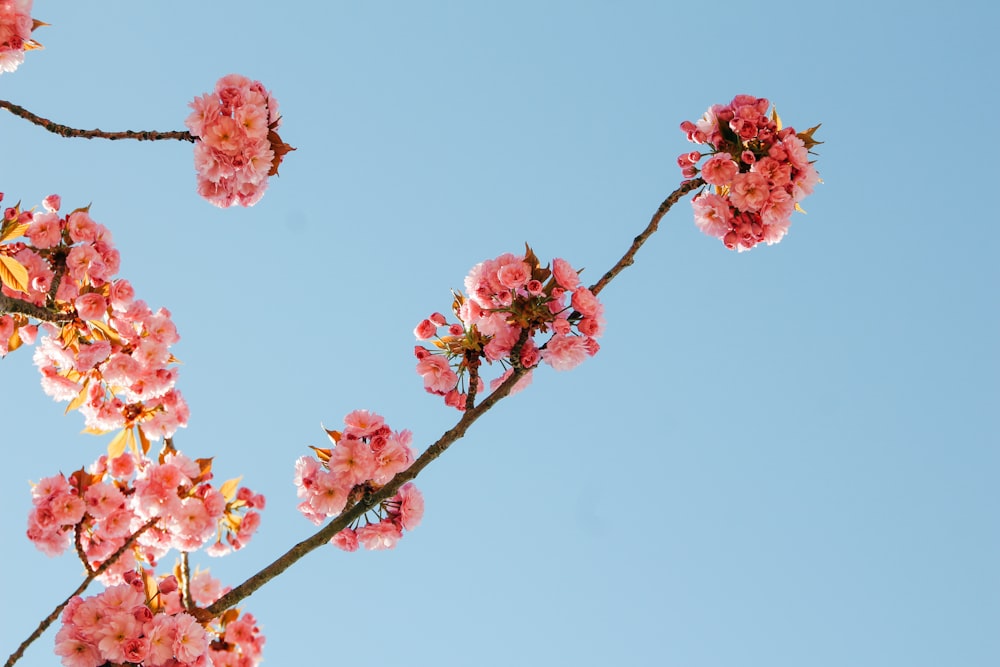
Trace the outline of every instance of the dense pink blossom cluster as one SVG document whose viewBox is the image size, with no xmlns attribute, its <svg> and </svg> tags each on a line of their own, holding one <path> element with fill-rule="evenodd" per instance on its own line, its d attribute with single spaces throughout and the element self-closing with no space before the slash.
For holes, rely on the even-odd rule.
<svg viewBox="0 0 1000 667">
<path fill-rule="evenodd" d="M 269 176 L 276 174 L 284 154 L 293 149 L 282 141 L 276 132 L 281 120 L 277 102 L 261 83 L 237 74 L 229 74 L 218 81 L 213 92 L 195 98 L 190 105 L 193 110 L 184 123 L 197 139 L 194 151 L 198 193 L 213 204 L 224 208 L 232 205 L 253 206 L 263 196 Z"/>
<path fill-rule="evenodd" d="M 170 347 L 180 339 L 168 310 L 161 308 L 155 311 L 137 298 L 129 281 L 114 277 L 119 267 L 119 255 L 108 229 L 92 219 L 87 209 L 78 209 L 64 216 L 59 216 L 60 200 L 56 194 L 44 199 L 42 213 L 12 207 L 5 209 L 0 241 L 24 236 L 27 240 L 0 245 L 0 264 L 24 272 L 23 282 L 8 274 L 0 288 L 5 294 L 64 317 L 61 326 L 45 322 L 34 356 L 45 393 L 59 401 L 68 401 L 84 415 L 87 427 L 96 433 L 139 426 L 143 438 L 169 437 L 188 422 L 189 409 L 176 387 L 177 371 Z M 0 357 L 24 343 L 34 343 L 39 327 L 22 314 L 0 314 Z"/>
<path fill-rule="evenodd" d="M 518 365 L 530 369 L 543 361 L 557 370 L 570 370 L 600 349 L 596 340 L 604 331 L 603 306 L 592 292 L 581 284 L 578 273 L 564 260 L 555 258 L 550 268 L 542 266 L 528 247 L 523 255 L 507 253 L 476 265 L 465 279 L 466 296 L 456 292 L 453 309 L 458 321 L 450 324 L 442 313 L 435 313 L 419 323 L 413 332 L 417 339 L 432 341 L 434 349 L 416 345 L 417 372 L 423 378 L 426 391 L 444 397 L 445 403 L 461 410 L 465 409 L 469 389 L 466 376 L 475 376 L 477 394 L 484 384 L 479 372 L 483 358 L 489 364 L 498 363 L 505 371 L 490 383 L 493 390 L 513 372 L 513 353 L 518 344 Z M 552 332 L 551 337 L 541 346 L 535 339 L 536 334 Z M 530 371 L 514 387 L 518 391 L 530 382 Z"/>
<path fill-rule="evenodd" d="M 93 596 L 72 598 L 61 614 L 62 625 L 55 639 L 55 651 L 66 667 L 97 667 L 104 664 L 127 664 L 145 667 L 252 667 L 261 661 L 261 652 L 265 639 L 251 614 L 232 610 L 204 626 L 182 603 L 181 584 L 173 574 L 155 578 L 150 570 L 131 570 L 124 573 L 122 581 Z M 221 594 L 220 583 L 203 572 L 195 574 L 187 584 L 193 603 L 209 604 Z"/>
<path fill-rule="evenodd" d="M 334 446 L 330 448 L 314 448 L 318 457 L 300 457 L 295 464 L 295 482 L 298 496 L 303 499 L 298 508 L 303 515 L 318 526 L 328 518 L 338 515 L 348 506 L 379 490 L 398 473 L 408 468 L 414 459 L 411 447 L 412 435 L 408 430 L 392 431 L 382 416 L 366 410 L 356 410 L 345 416 L 343 431 L 326 430 Z M 414 529 L 422 518 L 424 507 L 422 495 L 411 482 L 403 486 L 396 495 L 375 507 L 363 516 L 365 524 L 361 526 L 361 519 L 335 536 L 331 542 L 346 551 L 356 551 L 359 545 L 371 550 L 394 548 L 404 531 Z"/>
<path fill-rule="evenodd" d="M 14 72 L 24 60 L 24 51 L 39 48 L 39 44 L 31 38 L 31 34 L 35 27 L 45 24 L 33 20 L 30 16 L 33 0 L 0 0 L 0 72 Z"/>
<path fill-rule="evenodd" d="M 747 250 L 762 242 L 769 245 L 779 242 L 788 231 L 791 215 L 805 196 L 811 193 L 820 179 L 809 157 L 809 148 L 818 143 L 811 136 L 818 126 L 797 134 L 793 127 L 782 127 L 776 112 L 767 113 L 770 105 L 768 99 L 738 94 L 729 104 L 712 106 L 697 123 L 686 121 L 680 125 L 690 142 L 708 145 L 711 149 L 706 155 L 697 151 L 682 154 L 677 160 L 684 177 L 689 179 L 699 176 L 714 189 L 700 193 L 692 200 L 696 224 L 706 234 L 720 238 L 729 249 Z M 709 156 L 699 170 L 697 164 L 705 155 Z"/>
<path fill-rule="evenodd" d="M 168 446 L 156 461 L 128 451 L 115 458 L 101 457 L 86 470 L 82 469 L 67 477 L 61 474 L 43 479 L 32 488 L 33 507 L 28 518 L 27 536 L 38 549 L 51 556 L 60 554 L 73 543 L 90 567 L 96 567 L 117 551 L 136 533 L 140 533 L 132 545 L 101 577 L 107 583 L 118 583 L 122 574 L 143 563 L 153 566 L 171 549 L 188 552 L 209 544 L 208 554 L 219 555 L 243 547 L 258 528 L 265 498 L 245 487 L 237 487 L 239 479 L 231 480 L 218 487 L 212 485 L 211 459 L 192 459 Z M 153 525 L 140 532 L 143 527 L 155 518 Z"/>
</svg>

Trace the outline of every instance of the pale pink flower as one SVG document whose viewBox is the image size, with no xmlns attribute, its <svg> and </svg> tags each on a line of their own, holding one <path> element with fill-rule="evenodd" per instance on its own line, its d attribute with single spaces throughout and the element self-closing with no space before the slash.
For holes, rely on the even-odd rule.
<svg viewBox="0 0 1000 667">
<path fill-rule="evenodd" d="M 424 499 L 418 488 L 411 482 L 403 485 L 393 500 L 398 504 L 398 514 L 401 527 L 405 530 L 412 530 L 418 526 L 422 518 L 424 511 Z"/>
<path fill-rule="evenodd" d="M 358 538 L 356 531 L 349 528 L 345 528 L 334 536 L 330 542 L 342 550 L 350 552 L 357 551 L 359 545 Z"/>
<path fill-rule="evenodd" d="M 720 186 L 729 184 L 739 172 L 739 166 L 728 153 L 718 153 L 707 160 L 702 168 L 702 177 L 706 183 Z"/>
<path fill-rule="evenodd" d="M 25 236 L 30 240 L 35 247 L 43 249 L 53 247 L 59 244 L 61 240 L 61 219 L 55 213 L 49 212 L 36 215 L 25 232 Z"/>
<path fill-rule="evenodd" d="M 223 595 L 224 591 L 221 581 L 211 576 L 207 570 L 196 570 L 190 580 L 190 593 L 194 602 L 201 606 L 207 606 L 213 603 Z"/>
<path fill-rule="evenodd" d="M 455 387 L 458 382 L 458 377 L 451 368 L 447 359 L 439 355 L 429 355 L 417 363 L 417 373 L 423 377 L 425 388 L 428 392 L 443 395 Z"/>
<path fill-rule="evenodd" d="M 587 349 L 585 337 L 579 336 L 556 334 L 548 342 L 542 353 L 542 359 L 555 369 L 561 371 L 570 370 L 578 365 L 591 354 Z"/>
<path fill-rule="evenodd" d="M 587 288 L 581 287 L 573 291 L 571 302 L 572 306 L 585 317 L 599 317 L 603 312 L 603 307 L 600 303 L 595 295 Z"/>
<path fill-rule="evenodd" d="M 738 174 L 734 179 L 730 192 L 730 198 L 734 206 L 741 211 L 758 212 L 766 202 L 770 194 L 770 189 L 766 177 L 754 172 Z"/>
<path fill-rule="evenodd" d="M 167 665 L 174 658 L 173 645 L 176 634 L 175 616 L 164 614 L 156 614 L 150 624 L 148 624 L 145 632 L 149 642 L 148 660 L 153 665 Z"/>
<path fill-rule="evenodd" d="M 208 650 L 209 638 L 204 628 L 198 623 L 196 619 L 185 612 L 174 615 L 174 640 L 172 646 L 174 657 L 181 662 L 193 663 Z"/>
<path fill-rule="evenodd" d="M 341 478 L 331 473 L 323 471 L 317 477 L 307 497 L 307 503 L 309 507 L 316 515 L 331 516 L 338 514 L 344 508 L 351 487 Z"/>
<path fill-rule="evenodd" d="M 345 428 L 344 431 L 345 435 L 351 435 L 359 438 L 371 435 L 384 426 L 384 419 L 382 416 L 367 410 L 355 410 L 344 417 Z"/>
<path fill-rule="evenodd" d="M 380 521 L 382 522 L 367 525 L 356 530 L 358 542 L 369 550 L 378 550 L 393 549 L 402 536 L 401 530 L 393 521 Z"/>
<path fill-rule="evenodd" d="M 360 440 L 342 438 L 340 442 L 333 448 L 328 465 L 330 472 L 338 476 L 346 486 L 353 486 L 369 480 L 374 472 L 376 465 L 373 453 L 368 445 Z"/>
</svg>

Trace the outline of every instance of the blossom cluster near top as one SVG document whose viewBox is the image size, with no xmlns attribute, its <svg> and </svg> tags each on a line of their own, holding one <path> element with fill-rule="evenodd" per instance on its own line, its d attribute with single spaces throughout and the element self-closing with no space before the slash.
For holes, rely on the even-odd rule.
<svg viewBox="0 0 1000 667">
<path fill-rule="evenodd" d="M 43 22 L 32 19 L 30 15 L 33 0 L 0 0 L 0 72 L 14 72 L 24 60 L 24 51 L 42 48 L 38 42 L 31 38 L 32 31 L 37 27 L 47 25 Z"/>
<path fill-rule="evenodd" d="M 55 639 L 55 651 L 66 667 L 96 667 L 106 664 L 151 667 L 252 667 L 260 663 L 264 638 L 252 614 L 232 610 L 204 625 L 189 613 L 182 596 L 182 586 L 190 597 L 189 603 L 209 605 L 222 594 L 222 585 L 205 571 L 197 572 L 185 582 L 173 574 L 156 577 L 148 569 L 126 571 L 122 581 L 93 596 L 72 598 L 61 614 L 62 625 Z"/>
<path fill-rule="evenodd" d="M 269 176 L 276 175 L 284 155 L 294 149 L 282 141 L 277 133 L 281 121 L 277 101 L 261 83 L 237 74 L 230 74 L 217 81 L 214 91 L 195 98 L 190 105 L 193 110 L 185 122 L 192 135 L 199 139 L 195 146 L 194 153 L 198 193 L 214 205 L 224 208 L 232 205 L 251 206 L 258 202 L 264 194 Z"/>
<path fill-rule="evenodd" d="M 702 191 L 692 201 L 696 223 L 703 232 L 722 240 L 728 249 L 748 250 L 763 241 L 769 245 L 779 242 L 788 231 L 792 211 L 801 209 L 798 204 L 821 181 L 808 156 L 809 149 L 819 143 L 811 137 L 819 125 L 797 134 L 792 127 L 783 127 L 775 110 L 768 116 L 769 100 L 748 95 L 737 95 L 729 104 L 712 106 L 696 124 L 686 120 L 680 125 L 690 142 L 710 145 L 711 151 L 705 154 L 695 151 L 679 156 L 678 163 L 685 178 L 692 179 L 700 173 L 697 164 L 706 154 L 709 159 L 700 168 L 701 179 L 714 187 L 714 192 Z"/>
<path fill-rule="evenodd" d="M 334 446 L 330 448 L 313 448 L 317 457 L 300 457 L 295 464 L 295 482 L 298 496 L 303 499 L 298 508 L 303 515 L 318 526 L 328 518 L 340 514 L 346 507 L 379 490 L 398 473 L 407 469 L 414 460 L 411 448 L 412 435 L 410 431 L 392 431 L 382 416 L 367 410 L 355 410 L 345 417 L 343 431 L 327 430 L 327 435 Z M 424 509 L 423 496 L 412 483 L 407 483 L 391 498 L 379 504 L 364 515 L 365 524 L 358 522 L 335 535 L 331 542 L 345 551 L 356 551 L 360 545 L 370 550 L 393 549 L 405 530 L 412 530 L 420 523 Z"/>
<path fill-rule="evenodd" d="M 146 452 L 149 438 L 169 437 L 187 422 L 189 410 L 180 392 L 174 388 L 178 374 L 170 347 L 180 339 L 167 309 L 152 310 L 136 296 L 129 281 L 115 277 L 120 261 L 108 229 L 91 218 L 87 209 L 77 209 L 64 216 L 59 216 L 60 198 L 54 194 L 43 201 L 43 213 L 8 206 L 0 226 L 0 289 L 4 295 L 44 310 L 61 324 L 33 324 L 25 313 L 0 314 L 0 357 L 35 339 L 40 329 L 42 335 L 33 358 L 41 373 L 43 391 L 58 401 L 71 401 L 67 410 L 77 409 L 84 415 L 89 432 L 101 433 L 121 429 L 120 442 L 137 442 L 134 426 Z M 28 242 L 15 240 L 23 236 Z"/>
<path fill-rule="evenodd" d="M 600 349 L 597 340 L 604 328 L 603 306 L 592 292 L 581 284 L 578 273 L 564 259 L 554 258 L 550 268 L 543 266 L 528 246 L 523 256 L 507 253 L 476 265 L 465 279 L 466 296 L 456 292 L 452 308 L 459 322 L 449 324 L 442 313 L 435 313 L 419 323 L 413 332 L 418 340 L 431 340 L 434 349 L 416 345 L 417 373 L 423 377 L 426 391 L 443 397 L 447 405 L 464 411 L 473 376 L 476 393 L 481 392 L 484 383 L 479 373 L 482 360 L 499 363 L 506 371 L 490 383 L 492 391 L 512 374 L 515 364 L 530 370 L 543 361 L 557 370 L 570 370 Z M 550 332 L 554 334 L 541 346 L 535 340 L 535 334 Z M 513 388 L 517 392 L 531 381 L 530 371 Z"/>
</svg>

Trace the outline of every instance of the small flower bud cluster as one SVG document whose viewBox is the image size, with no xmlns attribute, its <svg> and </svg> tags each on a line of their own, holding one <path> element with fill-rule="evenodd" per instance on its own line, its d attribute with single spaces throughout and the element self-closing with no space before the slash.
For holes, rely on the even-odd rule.
<svg viewBox="0 0 1000 667">
<path fill-rule="evenodd" d="M 207 551 L 211 556 L 242 548 L 258 528 L 265 498 L 244 487 L 237 488 L 239 479 L 230 480 L 219 487 L 212 486 L 211 459 L 192 459 L 168 447 L 157 461 L 129 452 L 112 459 L 103 456 L 87 470 L 78 470 L 67 478 L 61 474 L 43 479 L 32 488 L 33 509 L 29 512 L 27 535 L 38 549 L 51 556 L 60 554 L 75 540 L 89 567 L 95 568 L 117 551 L 136 533 L 140 532 L 132 547 L 104 572 L 101 579 L 107 583 L 117 583 L 124 572 L 135 568 L 138 561 L 153 565 L 171 549 L 192 551 L 214 541 Z M 151 527 L 139 532 L 151 519 L 158 519 Z"/>
<path fill-rule="evenodd" d="M 58 401 L 68 401 L 84 415 L 88 429 L 97 433 L 138 426 L 147 438 L 169 437 L 188 422 L 189 410 L 182 396 L 175 388 L 177 369 L 169 348 L 180 339 L 167 309 L 153 310 L 137 298 L 129 281 L 113 278 L 119 267 L 119 256 L 107 228 L 93 220 L 85 208 L 59 217 L 60 197 L 53 195 L 43 201 L 43 214 L 14 207 L 6 208 L 0 239 L 10 241 L 23 235 L 28 240 L 0 244 L 0 262 L 25 274 L 22 282 L 9 272 L 1 287 L 3 294 L 48 311 L 62 326 L 46 323 L 41 326 L 43 333 L 33 358 L 42 376 L 43 391 Z M 35 339 L 39 327 L 23 314 L 4 314 L 0 316 L 0 356 Z"/>
<path fill-rule="evenodd" d="M 131 570 L 123 574 L 123 581 L 93 596 L 72 598 L 61 614 L 62 625 L 55 639 L 55 651 L 66 667 L 97 667 L 103 664 L 128 664 L 146 667 L 197 667 L 231 665 L 251 667 L 261 662 L 261 652 L 265 639 L 251 614 L 231 610 L 204 626 L 182 606 L 178 578 L 173 574 L 155 578 L 150 570 Z M 189 584 L 192 601 L 210 604 L 199 599 L 199 589 L 221 590 L 221 585 L 205 573 L 196 573 Z"/>
<path fill-rule="evenodd" d="M 266 190 L 268 177 L 276 174 L 283 156 L 293 148 L 282 142 L 276 131 L 281 122 L 276 101 L 261 83 L 237 74 L 231 74 L 217 81 L 214 92 L 198 97 L 190 104 L 193 111 L 184 123 L 197 139 L 194 151 L 198 193 L 214 205 L 224 208 L 234 205 L 251 206 L 258 202 Z"/>
<path fill-rule="evenodd" d="M 818 126 L 797 134 L 792 127 L 782 127 L 776 112 L 767 113 L 770 104 L 768 99 L 739 94 L 728 105 L 713 105 L 697 123 L 686 121 L 680 125 L 690 142 L 710 145 L 709 159 L 698 169 L 697 164 L 705 155 L 696 151 L 679 156 L 678 163 L 686 179 L 700 177 L 715 190 L 703 191 L 692 200 L 696 224 L 704 233 L 721 239 L 729 249 L 748 250 L 763 241 L 769 245 L 779 242 L 788 231 L 791 215 L 803 198 L 811 193 L 820 179 L 808 156 L 809 149 L 818 143 L 811 137 Z"/>
<path fill-rule="evenodd" d="M 600 349 L 597 340 L 604 328 L 603 306 L 589 289 L 581 285 L 578 273 L 564 260 L 555 258 L 550 268 L 542 266 L 529 247 L 524 255 L 504 254 L 476 265 L 465 279 L 467 297 L 457 292 L 452 308 L 459 322 L 449 324 L 442 313 L 435 313 L 418 324 L 414 331 L 416 339 L 432 341 L 434 349 L 416 345 L 417 372 L 423 378 L 426 391 L 444 397 L 445 403 L 461 410 L 465 409 L 467 396 L 466 375 L 475 375 L 477 393 L 482 389 L 483 381 L 479 374 L 482 359 L 489 364 L 496 362 L 506 370 L 490 383 L 493 391 L 513 372 L 514 365 L 531 370 L 542 360 L 557 370 L 570 370 Z M 541 346 L 534 340 L 537 333 L 554 334 Z M 530 370 L 514 388 L 518 391 L 530 382 Z M 518 360 L 512 359 L 517 348 Z"/>
<path fill-rule="evenodd" d="M 0 72 L 14 72 L 24 60 L 24 51 L 41 48 L 40 44 L 31 38 L 32 31 L 37 27 L 46 24 L 33 20 L 30 16 L 33 0 L 0 0 Z"/>
<path fill-rule="evenodd" d="M 298 508 L 303 515 L 317 525 L 340 513 L 347 507 L 378 491 L 398 473 L 408 468 L 414 460 L 411 448 L 412 434 L 408 431 L 392 431 L 380 415 L 364 410 L 355 410 L 346 416 L 343 431 L 326 430 L 334 446 L 330 448 L 313 448 L 318 457 L 300 457 L 295 464 L 295 482 L 298 496 L 303 499 Z M 360 526 L 361 520 L 337 534 L 331 541 L 342 550 L 355 551 L 360 545 L 370 550 L 392 549 L 401 537 L 404 530 L 411 530 L 419 524 L 424 508 L 422 495 L 411 482 L 403 486 L 396 495 L 373 508 L 363 516 L 365 524 Z"/>
</svg>

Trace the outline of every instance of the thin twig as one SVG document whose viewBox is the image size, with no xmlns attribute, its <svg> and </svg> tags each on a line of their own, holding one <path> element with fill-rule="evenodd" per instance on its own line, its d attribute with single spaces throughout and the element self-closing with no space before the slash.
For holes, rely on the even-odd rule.
<svg viewBox="0 0 1000 667">
<path fill-rule="evenodd" d="M 638 250 L 652 234 L 656 232 L 661 219 L 679 199 L 691 191 L 705 184 L 703 180 L 699 178 L 682 183 L 659 207 L 644 231 L 636 237 L 630 247 L 619 261 L 596 283 L 589 288 L 596 296 L 613 279 L 623 270 L 634 263 L 634 258 Z"/>
<path fill-rule="evenodd" d="M 197 140 L 189 131 L 105 131 L 99 129 L 89 130 L 82 130 L 59 124 L 39 116 L 22 107 L 5 100 L 0 100 L 0 108 L 4 108 L 16 115 L 48 131 L 67 138 L 74 138 L 118 140 L 127 139 L 142 141 L 173 140 L 185 141 L 193 143 Z"/>
</svg>

